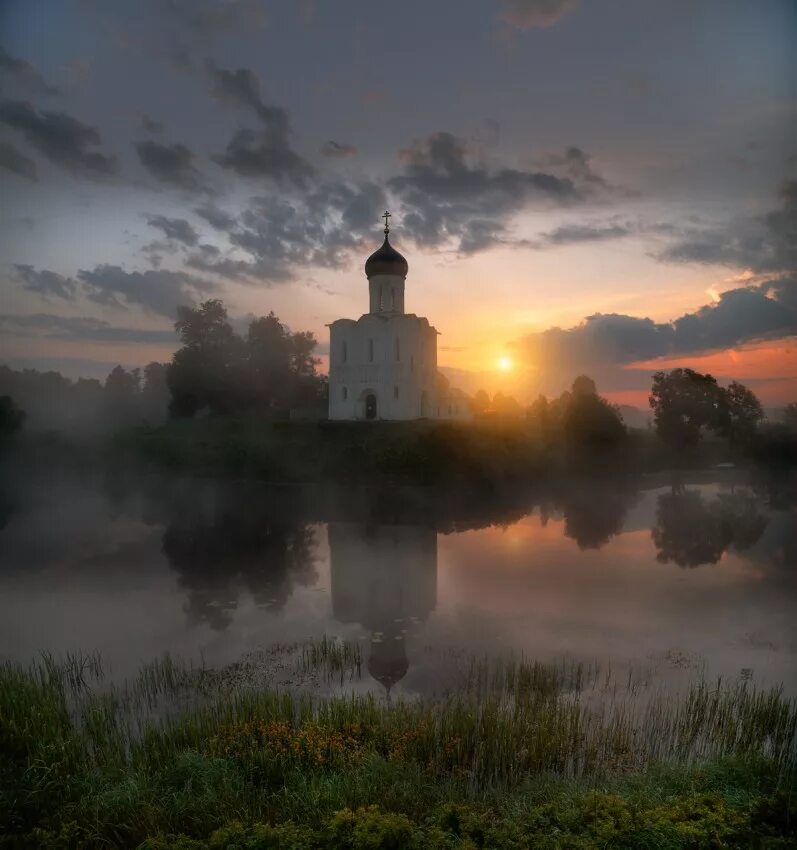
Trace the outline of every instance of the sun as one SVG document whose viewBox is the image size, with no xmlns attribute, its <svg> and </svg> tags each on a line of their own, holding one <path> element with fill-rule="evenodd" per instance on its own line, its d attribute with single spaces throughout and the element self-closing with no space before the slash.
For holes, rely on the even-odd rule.
<svg viewBox="0 0 797 850">
<path fill-rule="evenodd" d="M 513 363 L 510 357 L 506 356 L 501 356 L 498 361 L 498 368 L 502 371 L 510 371 L 513 367 Z"/>
</svg>

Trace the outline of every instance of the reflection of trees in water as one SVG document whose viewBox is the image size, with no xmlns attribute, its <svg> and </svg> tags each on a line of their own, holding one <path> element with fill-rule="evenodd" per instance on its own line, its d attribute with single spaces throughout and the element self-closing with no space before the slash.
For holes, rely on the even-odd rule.
<svg viewBox="0 0 797 850">
<path fill-rule="evenodd" d="M 247 589 L 258 605 L 279 608 L 283 606 L 297 585 L 308 586 L 317 578 L 314 562 L 316 542 L 314 531 L 309 525 L 290 519 L 274 505 L 274 499 L 258 499 L 255 494 L 215 491 L 189 494 L 174 505 L 172 516 L 163 535 L 163 550 L 183 587 L 188 591 L 187 613 L 192 624 L 207 622 L 215 630 L 226 629 L 231 622 L 241 588 Z"/>
<path fill-rule="evenodd" d="M 731 546 L 740 551 L 746 550 L 758 541 L 767 525 L 767 520 L 759 511 L 756 498 L 748 493 L 724 493 L 709 501 L 696 490 L 682 490 L 674 493 L 663 494 L 658 497 L 656 523 L 652 531 L 652 538 L 657 550 L 657 561 L 664 563 L 674 562 L 682 567 L 694 567 L 719 561 L 725 551 Z"/>
<path fill-rule="evenodd" d="M 565 522 L 564 534 L 575 541 L 580 549 L 598 549 L 621 531 L 627 512 L 638 496 L 636 489 L 621 485 L 595 486 L 594 482 L 589 485 L 573 486 L 560 496 Z"/>
</svg>

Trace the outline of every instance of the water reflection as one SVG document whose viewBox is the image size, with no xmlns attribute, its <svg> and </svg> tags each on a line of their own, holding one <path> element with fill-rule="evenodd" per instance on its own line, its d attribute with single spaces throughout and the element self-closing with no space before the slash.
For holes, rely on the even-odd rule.
<svg viewBox="0 0 797 850">
<path fill-rule="evenodd" d="M 333 616 L 343 624 L 358 623 L 370 632 L 369 673 L 389 691 L 407 672 L 409 665 L 407 654 L 407 639 L 435 608 L 437 597 L 437 534 L 434 529 L 421 526 L 336 523 L 328 525 Z"/>
<path fill-rule="evenodd" d="M 275 503 L 271 493 L 241 492 L 222 487 L 206 487 L 181 494 L 170 506 L 171 518 L 163 534 L 163 551 L 187 593 L 186 610 L 190 624 L 206 622 L 215 630 L 224 630 L 231 624 L 241 590 L 247 590 L 259 607 L 279 609 L 284 606 L 296 586 L 310 586 L 316 581 L 315 556 L 317 544 L 314 531 L 308 524 L 292 520 Z"/>
<path fill-rule="evenodd" d="M 605 480 L 552 482 L 523 490 L 482 493 L 275 487 L 252 483 L 107 476 L 96 480 L 25 481 L 0 493 L 0 655 L 27 659 L 43 649 L 97 648 L 132 667 L 164 651 L 223 663 L 250 649 L 327 634 L 367 640 L 367 670 L 385 688 L 413 692 L 436 682 L 437 672 L 426 650 L 483 653 L 516 648 L 539 657 L 574 656 L 636 659 L 665 658 L 675 648 L 733 675 L 741 667 L 792 669 L 797 646 L 792 625 L 797 544 L 793 488 L 746 487 L 709 483 L 668 486 L 666 477 L 651 483 Z M 674 570 L 720 563 L 721 569 Z"/>
<path fill-rule="evenodd" d="M 760 513 L 756 498 L 749 492 L 721 493 L 708 500 L 698 491 L 679 487 L 657 497 L 656 526 L 652 530 L 652 538 L 657 549 L 657 560 L 662 563 L 673 562 L 679 566 L 690 568 L 717 563 L 730 547 L 741 552 L 750 549 L 761 537 L 767 525 L 767 519 Z"/>
<path fill-rule="evenodd" d="M 575 541 L 580 549 L 599 549 L 621 532 L 626 515 L 637 498 L 637 492 L 624 482 L 609 482 L 590 486 L 586 484 L 568 486 L 560 496 L 565 522 L 565 535 Z"/>
</svg>

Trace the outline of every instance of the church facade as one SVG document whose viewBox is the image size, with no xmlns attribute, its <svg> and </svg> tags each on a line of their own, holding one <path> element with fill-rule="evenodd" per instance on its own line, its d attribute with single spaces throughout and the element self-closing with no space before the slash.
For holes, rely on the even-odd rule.
<svg viewBox="0 0 797 850">
<path fill-rule="evenodd" d="M 340 319 L 330 324 L 329 399 L 329 418 L 335 420 L 410 420 L 424 418 L 469 418 L 470 412 L 465 394 L 441 388 L 437 368 L 437 332 L 427 319 L 405 311 L 405 284 L 408 271 L 408 262 L 389 242 L 389 213 L 385 213 L 384 243 L 365 263 L 369 294 L 369 311 L 356 320 Z"/>
</svg>

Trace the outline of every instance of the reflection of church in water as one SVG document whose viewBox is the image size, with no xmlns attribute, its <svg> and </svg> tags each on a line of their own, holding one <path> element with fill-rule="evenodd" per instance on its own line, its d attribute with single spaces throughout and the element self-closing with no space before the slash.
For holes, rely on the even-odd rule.
<svg viewBox="0 0 797 850">
<path fill-rule="evenodd" d="M 407 639 L 435 608 L 437 592 L 437 534 L 435 529 L 417 526 L 347 523 L 332 522 L 328 527 L 333 615 L 341 623 L 357 623 L 371 633 L 368 672 L 389 691 L 408 672 Z"/>
</svg>

